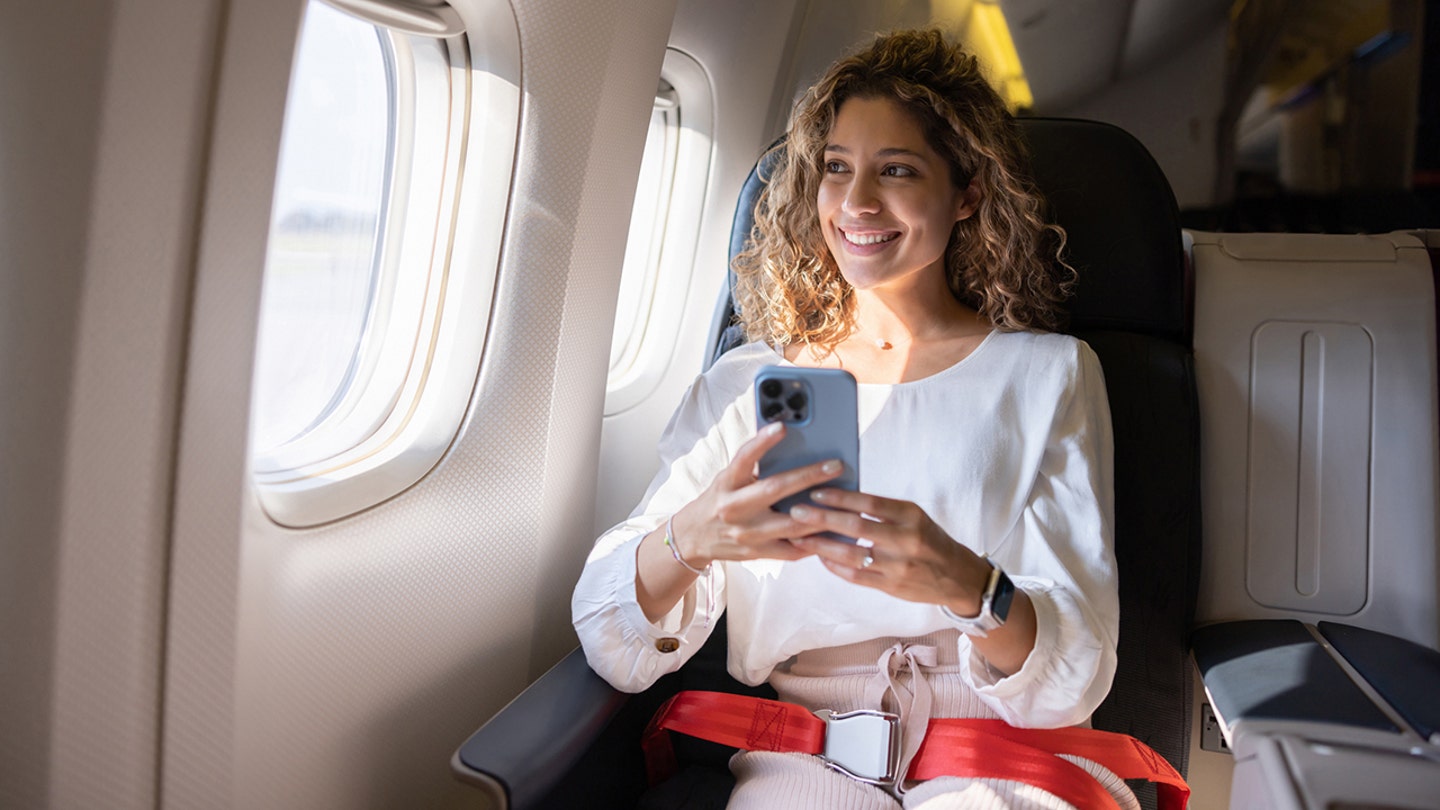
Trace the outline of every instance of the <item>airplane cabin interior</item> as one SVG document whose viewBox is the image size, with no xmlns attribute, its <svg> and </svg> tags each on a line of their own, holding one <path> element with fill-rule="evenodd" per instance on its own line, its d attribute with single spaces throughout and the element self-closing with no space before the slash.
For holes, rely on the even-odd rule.
<svg viewBox="0 0 1440 810">
<path fill-rule="evenodd" d="M 1421 0 L 58 0 L 0 8 L 0 808 L 722 808 L 733 747 L 672 735 L 677 774 L 651 783 L 641 740 L 660 705 L 685 689 L 775 697 L 730 675 L 723 622 L 687 663 L 639 694 L 620 693 L 589 668 L 572 625 L 571 596 L 595 537 L 630 514 L 659 468 L 656 444 L 689 385 L 736 342 L 733 260 L 754 234 L 755 208 L 796 101 L 833 60 L 887 30 L 936 27 L 977 55 L 1020 129 L 1034 179 L 1079 278 L 1064 329 L 1092 347 L 1104 372 L 1114 436 L 1114 542 L 1121 608 L 1116 679 L 1090 725 L 1140 739 L 1187 782 L 1191 809 L 1422 810 L 1440 802 L 1440 340 L 1440 2 Z M 1175 807 L 1173 790 L 1133 780 L 1142 808 Z"/>
</svg>

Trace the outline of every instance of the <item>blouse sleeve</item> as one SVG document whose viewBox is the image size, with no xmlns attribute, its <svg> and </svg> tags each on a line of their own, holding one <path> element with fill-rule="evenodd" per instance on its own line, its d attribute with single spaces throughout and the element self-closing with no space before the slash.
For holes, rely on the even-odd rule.
<svg viewBox="0 0 1440 810">
<path fill-rule="evenodd" d="M 723 429 L 708 402 L 705 377 L 693 384 L 662 435 L 659 445 L 660 470 L 630 518 L 601 535 L 588 557 L 572 598 L 572 619 L 590 667 L 617 689 L 628 692 L 641 692 L 663 675 L 676 670 L 704 644 L 724 606 L 724 566 L 712 564 L 709 575 L 700 577 L 670 613 L 654 623 L 648 621 L 638 603 L 635 591 L 637 550 L 641 540 L 709 486 L 730 457 Z"/>
<path fill-rule="evenodd" d="M 1059 402 L 1032 489 L 1018 525 L 1007 542 L 995 551 L 996 561 L 1029 596 L 1035 608 L 1037 623 L 1036 644 L 1019 672 L 1003 677 L 989 666 L 965 637 L 961 641 L 962 660 L 970 660 L 964 677 L 984 701 L 1006 721 L 1018 727 L 1061 727 L 1085 722 L 1108 693 L 1115 672 L 1119 614 L 1117 573 L 1113 547 L 1113 446 L 1108 402 L 1100 363 L 1087 344 L 1077 343 L 1079 353 L 1069 389 Z"/>
</svg>

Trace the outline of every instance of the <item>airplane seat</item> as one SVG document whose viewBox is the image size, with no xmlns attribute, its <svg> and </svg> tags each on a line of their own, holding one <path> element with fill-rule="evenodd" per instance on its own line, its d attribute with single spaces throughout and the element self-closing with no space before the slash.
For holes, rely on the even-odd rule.
<svg viewBox="0 0 1440 810">
<path fill-rule="evenodd" d="M 1093 717 L 1094 727 L 1135 735 L 1169 760 L 1183 774 L 1188 766 L 1192 677 L 1187 645 L 1198 588 L 1200 532 L 1198 407 L 1191 350 L 1188 279 L 1176 204 L 1167 180 L 1145 148 L 1125 131 L 1107 124 L 1069 119 L 1023 118 L 1019 123 L 1031 150 L 1034 179 L 1047 200 L 1051 218 L 1067 230 L 1066 258 L 1080 275 L 1069 309 L 1070 331 L 1093 346 L 1105 371 L 1115 436 L 1115 545 L 1120 574 L 1121 621 L 1118 671 L 1112 691 Z M 663 698 L 679 688 L 711 688 L 727 680 L 723 625 L 686 666 L 640 696 L 618 696 L 588 669 L 577 650 L 470 738 L 451 761 L 459 778 L 488 788 L 501 807 L 561 807 L 580 790 L 608 806 L 636 806 L 644 789 L 632 781 L 640 770 L 639 731 Z M 651 790 L 651 806 L 723 806 L 730 782 L 724 763 L 730 750 L 673 735 L 682 767 L 678 780 Z M 732 258 L 751 233 L 752 212 L 775 152 L 771 147 L 746 182 L 732 232 Z M 718 354 L 743 338 L 730 322 L 732 310 L 724 309 L 711 343 Z M 1143 806 L 1155 807 L 1153 785 L 1135 784 Z M 587 746 L 572 731 L 587 728 L 601 742 Z M 565 731 L 536 731 L 537 724 L 557 719 Z M 521 750 L 520 738 L 538 740 L 539 748 Z"/>
<path fill-rule="evenodd" d="M 1436 497 L 1440 489 L 1437 373 L 1435 231 L 1398 231 L 1385 234 L 1188 233 L 1196 268 L 1194 344 L 1206 442 L 1202 475 L 1206 529 L 1202 579 L 1191 649 L 1214 720 L 1233 756 L 1231 806 L 1370 806 L 1382 795 L 1385 807 L 1434 807 L 1440 781 L 1440 608 Z"/>
<path fill-rule="evenodd" d="M 1173 192 L 1158 165 L 1138 141 L 1118 127 L 1087 121 L 1036 118 L 1020 120 L 1031 151 L 1034 180 L 1047 199 L 1051 218 L 1067 231 L 1067 259 L 1080 275 L 1071 305 L 1069 331 L 1092 346 L 1104 368 L 1114 435 L 1115 540 L 1121 608 L 1117 674 L 1110 693 L 1091 719 L 1096 728 L 1129 734 L 1147 743 L 1185 775 L 1190 754 L 1192 673 L 1187 647 L 1200 583 L 1201 530 L 1199 405 L 1192 348 L 1192 282 Z M 1155 807 L 1154 785 L 1134 785 L 1144 807 Z"/>
</svg>

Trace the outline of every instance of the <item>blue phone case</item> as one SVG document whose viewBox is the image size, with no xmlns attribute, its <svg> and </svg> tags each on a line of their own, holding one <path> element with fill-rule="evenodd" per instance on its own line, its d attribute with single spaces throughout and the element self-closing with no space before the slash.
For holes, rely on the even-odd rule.
<svg viewBox="0 0 1440 810">
<path fill-rule="evenodd" d="M 783 420 L 787 427 L 785 438 L 758 462 L 761 477 L 831 459 L 840 459 L 845 467 L 843 474 L 823 486 L 859 490 L 859 461 L 857 387 L 853 376 L 844 370 L 781 366 L 768 366 L 757 373 L 755 380 L 756 427 Z M 784 513 L 797 503 L 814 504 L 807 491 L 780 500 L 772 508 Z M 854 543 L 853 538 L 826 532 L 825 537 Z"/>
</svg>

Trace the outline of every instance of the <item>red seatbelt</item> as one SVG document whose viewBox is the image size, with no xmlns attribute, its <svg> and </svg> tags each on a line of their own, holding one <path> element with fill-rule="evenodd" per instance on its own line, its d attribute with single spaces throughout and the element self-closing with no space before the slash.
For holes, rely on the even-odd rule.
<svg viewBox="0 0 1440 810">
<path fill-rule="evenodd" d="M 642 740 L 649 777 L 652 784 L 665 780 L 675 773 L 677 766 L 667 732 L 674 731 L 736 748 L 780 752 L 823 753 L 826 723 L 804 707 L 794 704 L 727 693 L 692 690 L 678 693 L 663 704 L 650 721 Z"/>
<path fill-rule="evenodd" d="M 956 774 L 948 767 L 959 757 L 983 757 L 975 767 L 982 771 L 992 767 L 996 741 L 1001 740 L 1045 753 L 1052 761 L 1070 764 L 1054 755 L 1067 754 L 1084 758 L 1104 766 L 1123 779 L 1144 779 L 1156 784 L 1158 805 L 1161 810 L 1184 810 L 1190 793 L 1189 786 L 1171 764 L 1146 744 L 1129 735 L 1087 728 L 1025 729 L 1013 727 L 998 719 L 931 719 L 925 737 L 908 773 L 908 778 L 922 780 L 944 775 L 988 776 L 999 774 L 983 773 Z M 1077 767 L 1077 771 L 1098 786 L 1093 777 Z M 1018 780 L 1045 787 L 1028 779 Z M 1071 801 L 1078 807 L 1088 806 Z M 1050 790 L 1063 798 L 1064 794 Z"/>
<path fill-rule="evenodd" d="M 1113 798 L 1092 775 L 1055 754 L 1074 755 L 1097 762 L 1125 779 L 1145 779 L 1156 783 L 1160 810 L 1185 810 L 1190 790 L 1175 768 L 1146 745 L 1127 735 L 1082 728 L 1018 729 L 998 720 L 938 718 L 930 720 L 925 739 L 910 766 L 907 779 L 924 780 L 942 776 L 1006 779 L 1036 786 L 1081 809 L 1117 807 Z M 673 774 L 677 767 L 667 732 L 675 731 L 740 749 L 817 754 L 824 753 L 826 722 L 800 705 L 727 693 L 688 691 L 675 695 L 658 710 L 646 730 L 643 743 L 650 778 L 653 784 Z"/>
</svg>

